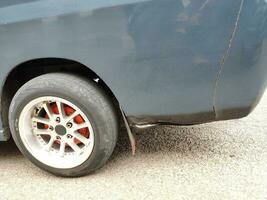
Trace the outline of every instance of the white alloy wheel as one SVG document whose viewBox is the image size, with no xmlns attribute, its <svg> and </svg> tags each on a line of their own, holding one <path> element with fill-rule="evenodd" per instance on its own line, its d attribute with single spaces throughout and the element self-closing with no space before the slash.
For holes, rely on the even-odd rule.
<svg viewBox="0 0 267 200">
<path fill-rule="evenodd" d="M 67 169 L 77 167 L 86 161 L 91 155 L 94 145 L 94 134 L 92 126 L 89 119 L 86 116 L 76 105 L 62 98 L 50 96 L 43 97 L 40 97 L 29 102 L 23 109 L 19 117 L 19 121 L 18 126 L 21 139 L 27 150 L 39 161 L 51 167 L 62 169 Z"/>
</svg>

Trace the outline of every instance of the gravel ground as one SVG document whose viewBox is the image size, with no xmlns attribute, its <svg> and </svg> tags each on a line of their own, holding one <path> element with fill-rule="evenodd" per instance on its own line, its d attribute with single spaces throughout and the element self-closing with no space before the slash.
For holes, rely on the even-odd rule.
<svg viewBox="0 0 267 200">
<path fill-rule="evenodd" d="M 136 156 L 132 157 L 125 131 L 120 139 L 112 157 L 105 167 L 93 174 L 82 178 L 59 178 L 42 171 L 37 168 L 24 158 L 12 142 L 0 143 L 0 189 L 1 193 L 0 199 L 87 199 L 195 199 L 267 199 L 267 92 L 260 104 L 249 117 L 243 119 L 186 127 L 165 126 L 151 129 L 137 135 L 138 147 Z"/>
</svg>

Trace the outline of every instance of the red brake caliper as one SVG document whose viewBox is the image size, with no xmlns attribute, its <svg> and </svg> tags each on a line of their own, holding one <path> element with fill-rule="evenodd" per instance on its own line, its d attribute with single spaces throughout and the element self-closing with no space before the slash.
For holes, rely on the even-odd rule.
<svg viewBox="0 0 267 200">
<path fill-rule="evenodd" d="M 72 107 L 65 105 L 64 104 L 64 109 L 65 113 L 67 116 L 71 115 L 75 111 Z M 81 128 L 83 129 L 79 129 L 78 132 L 83 136 L 87 138 L 89 138 L 89 132 L 88 128 Z M 81 124 L 85 122 L 81 115 L 77 115 L 74 119 L 74 122 L 78 124 Z M 57 108 L 56 104 L 52 104 L 54 105 L 51 105 L 51 108 L 54 114 L 59 114 L 58 107 Z M 74 138 L 74 142 L 77 144 L 80 144 L 81 143 L 78 139 Z M 57 141 L 55 142 L 60 144 L 60 141 Z M 45 127 L 46 128 L 48 128 L 47 124 Z M 46 118 L 48 118 L 48 115 L 46 115 Z"/>
</svg>

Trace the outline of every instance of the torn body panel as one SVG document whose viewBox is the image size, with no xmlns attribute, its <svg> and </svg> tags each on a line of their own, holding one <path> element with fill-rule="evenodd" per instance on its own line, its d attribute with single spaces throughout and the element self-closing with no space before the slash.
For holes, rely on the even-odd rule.
<svg viewBox="0 0 267 200">
<path fill-rule="evenodd" d="M 133 156 L 134 154 L 135 156 L 136 148 L 136 141 L 133 133 L 130 126 L 126 116 L 125 115 L 125 114 L 122 108 L 120 106 L 120 109 L 123 119 L 128 135 L 130 142 Z"/>
</svg>

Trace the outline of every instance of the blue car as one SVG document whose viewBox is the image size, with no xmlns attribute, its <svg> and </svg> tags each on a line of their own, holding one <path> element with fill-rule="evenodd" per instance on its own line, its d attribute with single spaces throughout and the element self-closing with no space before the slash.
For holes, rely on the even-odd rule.
<svg viewBox="0 0 267 200">
<path fill-rule="evenodd" d="M 111 155 L 117 142 L 120 123 L 125 124 L 134 152 L 135 141 L 132 131 L 152 126 L 168 124 L 177 125 L 190 125 L 245 117 L 254 109 L 265 91 L 267 78 L 267 0 L 87 0 L 1 0 L 0 5 L 0 79 L 1 83 L 0 94 L 0 141 L 7 141 L 12 137 L 20 150 L 28 159 L 40 168 L 59 176 L 81 176 L 97 170 L 105 164 Z"/>
</svg>

